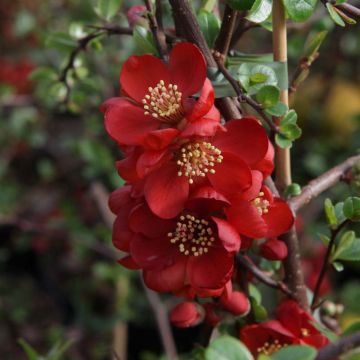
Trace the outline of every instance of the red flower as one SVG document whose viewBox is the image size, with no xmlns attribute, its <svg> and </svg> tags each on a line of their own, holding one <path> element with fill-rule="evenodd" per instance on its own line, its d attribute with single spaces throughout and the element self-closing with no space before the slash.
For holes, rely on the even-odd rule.
<svg viewBox="0 0 360 360">
<path fill-rule="evenodd" d="M 214 92 L 210 81 L 206 77 L 206 64 L 203 56 L 196 46 L 190 43 L 178 43 L 172 50 L 169 56 L 169 64 L 165 64 L 159 59 L 151 55 L 132 56 L 124 63 L 120 77 L 122 92 L 125 97 L 110 99 L 103 104 L 102 109 L 105 114 L 105 128 L 112 138 L 122 145 L 141 145 L 149 149 L 157 150 L 166 146 L 177 136 L 190 136 L 194 135 L 205 136 L 212 136 L 220 126 L 220 113 L 214 106 Z M 190 97 L 199 92 L 200 96 L 197 101 Z"/>
<path fill-rule="evenodd" d="M 275 237 L 289 230 L 293 223 L 294 219 L 292 212 L 286 202 L 279 198 L 273 197 L 269 189 L 264 185 L 256 197 L 251 197 L 247 194 L 244 195 L 240 193 L 231 198 L 232 206 L 225 210 L 229 220 L 240 233 L 251 238 Z"/>
<path fill-rule="evenodd" d="M 272 261 L 277 260 L 283 260 L 287 257 L 288 253 L 288 250 L 286 244 L 282 241 L 275 238 L 270 238 L 272 239 L 269 239 L 264 243 L 260 246 L 260 255 L 265 258 Z"/>
<path fill-rule="evenodd" d="M 144 183 L 144 195 L 152 211 L 162 218 L 171 218 L 177 215 L 182 209 L 189 195 L 200 186 L 211 186 L 219 193 L 229 198 L 235 193 L 244 193 L 243 195 L 249 197 L 255 197 L 260 190 L 263 176 L 258 167 L 268 153 L 269 143 L 265 130 L 254 117 L 248 117 L 240 120 L 233 120 L 226 124 L 227 132 L 218 132 L 214 137 L 182 139 L 159 151 L 139 151 L 134 149 L 132 158 L 123 160 L 120 165 L 120 175 L 125 179 L 132 179 L 134 172 L 138 174 L 138 180 L 143 179 Z"/>
<path fill-rule="evenodd" d="M 171 323 L 177 327 L 181 328 L 185 328 L 199 324 L 201 320 L 202 316 L 199 310 L 199 306 L 195 303 L 191 302 L 182 302 L 175 306 L 172 310 L 170 314 L 170 319 Z"/>
<path fill-rule="evenodd" d="M 312 316 L 307 313 L 293 300 L 285 300 L 280 304 L 276 310 L 276 316 L 277 320 L 273 320 L 258 324 L 247 325 L 242 328 L 240 332 L 240 338 L 255 356 L 262 354 L 270 355 L 285 346 L 295 344 L 309 345 L 317 348 L 321 348 L 328 344 L 329 340 L 316 329 L 312 324 L 315 320 Z"/>
<path fill-rule="evenodd" d="M 118 190 L 112 194 L 110 199 L 111 209 L 118 215 L 115 222 L 113 232 L 113 240 L 115 247 L 130 254 L 119 262 L 130 268 L 140 268 L 144 270 L 144 280 L 148 287 L 159 292 L 171 292 L 189 297 L 197 295 L 203 297 L 221 295 L 233 272 L 233 257 L 240 247 L 240 237 L 233 227 L 224 219 L 212 215 L 212 211 L 219 211 L 226 203 L 212 190 L 208 188 L 208 198 L 204 199 L 194 198 L 190 199 L 181 215 L 168 220 L 162 219 L 153 214 L 144 202 L 133 205 L 128 201 L 130 197 L 130 189 Z"/>
</svg>

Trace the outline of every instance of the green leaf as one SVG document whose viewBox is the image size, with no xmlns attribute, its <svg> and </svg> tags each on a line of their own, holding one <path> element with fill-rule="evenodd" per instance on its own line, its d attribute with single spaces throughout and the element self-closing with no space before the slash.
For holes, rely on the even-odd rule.
<svg viewBox="0 0 360 360">
<path fill-rule="evenodd" d="M 46 40 L 46 46 L 50 47 L 51 48 L 55 48 L 61 51 L 67 51 L 71 50 L 77 46 L 77 42 L 68 34 L 67 33 L 57 32 L 58 33 L 53 33 L 48 36 Z"/>
<path fill-rule="evenodd" d="M 253 5 L 255 1 L 256 0 L 226 0 L 226 3 L 232 8 L 236 10 L 250 10 Z"/>
<path fill-rule="evenodd" d="M 201 30 L 204 35 L 208 45 L 212 48 L 218 35 L 220 28 L 221 23 L 217 16 L 216 16 L 212 13 L 203 9 L 201 10 L 200 10 L 197 16 L 197 19 Z"/>
<path fill-rule="evenodd" d="M 18 342 L 26 354 L 28 358 L 28 360 L 39 360 L 40 358 L 39 354 L 36 351 L 33 347 L 24 340 L 23 339 L 19 339 Z"/>
<path fill-rule="evenodd" d="M 328 223 L 331 227 L 335 227 L 338 223 L 338 221 L 335 213 L 335 209 L 331 199 L 327 198 L 324 203 L 324 209 L 326 217 Z"/>
<path fill-rule="evenodd" d="M 267 79 L 269 77 L 265 74 L 261 73 L 256 73 L 252 75 L 250 75 L 250 82 L 256 84 L 264 83 Z"/>
<path fill-rule="evenodd" d="M 142 26 L 138 25 L 134 27 L 133 36 L 133 40 L 136 46 L 137 51 L 137 54 L 148 54 L 148 53 L 157 55 L 158 54 L 154 41 L 152 33 L 147 29 Z"/>
<path fill-rule="evenodd" d="M 278 146 L 284 149 L 287 148 L 291 148 L 293 142 L 286 137 L 280 133 L 275 135 L 275 141 Z"/>
<path fill-rule="evenodd" d="M 338 262 L 333 262 L 333 264 L 332 264 L 336 271 L 340 272 L 344 270 L 344 267 L 342 263 Z"/>
<path fill-rule="evenodd" d="M 340 202 L 335 205 L 335 213 L 337 218 L 337 222 L 340 223 L 344 221 L 346 219 L 343 212 L 343 207 L 344 203 L 342 202 Z"/>
<path fill-rule="evenodd" d="M 314 360 L 317 354 L 317 350 L 316 349 L 309 346 L 304 346 L 297 345 L 293 346 L 289 346 L 278 351 L 271 356 L 271 360 L 290 360 L 288 359 L 295 360 Z"/>
<path fill-rule="evenodd" d="M 319 237 L 322 242 L 325 246 L 328 246 L 330 242 L 330 238 L 327 235 L 323 234 L 318 234 Z"/>
<path fill-rule="evenodd" d="M 360 239 L 355 237 L 355 232 L 351 231 L 347 231 L 342 236 L 336 250 L 332 256 L 332 260 L 353 261 L 360 261 Z"/>
<path fill-rule="evenodd" d="M 250 296 L 251 310 L 251 311 L 254 316 L 256 321 L 259 322 L 263 321 L 267 319 L 268 315 L 266 308 L 259 303 L 255 298 Z"/>
<path fill-rule="evenodd" d="M 356 222 L 356 221 L 360 221 L 360 198 L 358 197 L 348 197 L 344 203 L 343 210 L 343 212 L 346 218 Z"/>
<path fill-rule="evenodd" d="M 345 23 L 341 16 L 339 15 L 335 9 L 335 8 L 331 3 L 327 2 L 326 5 L 328 11 L 330 16 L 335 23 L 340 26 L 345 27 Z"/>
<path fill-rule="evenodd" d="M 269 115 L 279 117 L 284 116 L 288 111 L 288 106 L 285 104 L 279 101 L 273 106 L 265 110 Z"/>
<path fill-rule="evenodd" d="M 229 336 L 221 336 L 216 339 L 210 343 L 209 347 L 205 350 L 205 360 L 252 360 L 254 359 L 250 352 L 241 342 L 233 337 Z"/>
<path fill-rule="evenodd" d="M 102 18 L 108 21 L 112 19 L 118 12 L 119 11 L 121 6 L 122 0 L 98 0 L 96 5 L 94 9 L 97 15 Z"/>
<path fill-rule="evenodd" d="M 293 184 L 288 185 L 284 191 L 284 196 L 287 198 L 291 196 L 296 196 L 301 194 L 301 187 L 300 185 L 296 183 L 291 183 Z"/>
<path fill-rule="evenodd" d="M 345 330 L 342 335 L 342 336 L 346 336 L 352 334 L 352 333 L 360 331 L 360 321 L 357 321 L 355 322 L 345 329 Z"/>
<path fill-rule="evenodd" d="M 47 67 L 37 67 L 29 76 L 29 80 L 34 81 L 40 81 L 44 80 L 53 81 L 57 80 L 58 75 L 57 74 L 54 69 Z"/>
<path fill-rule="evenodd" d="M 261 104 L 262 104 L 264 108 L 269 108 L 275 105 L 279 100 L 280 94 L 280 89 L 272 85 L 266 85 L 262 87 L 261 87 L 259 91 L 257 92 L 256 97 L 257 101 Z"/>
<path fill-rule="evenodd" d="M 255 0 L 254 4 L 252 6 L 246 19 L 252 22 L 256 23 L 260 23 L 264 21 L 268 18 L 271 13 L 272 7 L 272 0 Z"/>
<path fill-rule="evenodd" d="M 322 31 L 315 34 L 315 35 L 308 38 L 307 41 L 305 45 L 304 56 L 307 57 L 312 57 L 316 53 L 323 42 L 328 33 L 328 31 Z"/>
<path fill-rule="evenodd" d="M 209 12 L 212 12 L 217 2 L 217 0 L 203 0 L 201 5 L 201 9 L 205 10 Z"/>
<path fill-rule="evenodd" d="M 302 132 L 301 128 L 296 124 L 293 124 L 289 123 L 291 124 L 281 124 L 280 126 L 280 130 L 281 134 L 287 138 L 287 139 L 292 140 L 292 141 L 297 139 L 301 136 Z"/>
<path fill-rule="evenodd" d="M 256 286 L 250 283 L 249 284 L 249 295 L 255 299 L 258 303 L 261 303 L 261 299 L 262 299 L 261 293 L 257 288 Z"/>
<path fill-rule="evenodd" d="M 284 4 L 287 11 L 291 19 L 298 22 L 302 22 L 307 20 L 313 13 L 315 9 L 317 2 L 317 0 L 284 0 Z"/>
<path fill-rule="evenodd" d="M 283 125 L 296 124 L 297 120 L 297 115 L 296 111 L 292 109 L 292 110 L 289 111 L 281 121 L 281 125 Z"/>
</svg>

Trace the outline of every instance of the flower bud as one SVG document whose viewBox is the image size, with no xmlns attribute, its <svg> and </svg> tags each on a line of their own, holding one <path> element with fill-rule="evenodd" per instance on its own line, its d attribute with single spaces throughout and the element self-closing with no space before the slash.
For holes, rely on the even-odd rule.
<svg viewBox="0 0 360 360">
<path fill-rule="evenodd" d="M 247 314 L 249 312 L 250 308 L 250 303 L 248 299 L 244 293 L 237 291 L 233 292 L 227 296 L 223 295 L 220 299 L 220 302 L 224 309 L 238 316 L 242 315 L 242 316 Z"/>
<path fill-rule="evenodd" d="M 279 240 L 275 238 L 270 238 L 272 239 L 269 239 L 264 243 L 260 246 L 260 255 L 263 257 L 268 260 L 282 260 L 286 258 L 288 254 L 288 250 L 286 244 L 282 241 Z"/>
<path fill-rule="evenodd" d="M 127 17 L 130 27 L 132 28 L 137 25 L 147 26 L 147 21 L 143 16 L 146 11 L 146 7 L 143 5 L 133 5 L 127 12 Z"/>
<path fill-rule="evenodd" d="M 197 325 L 201 320 L 201 315 L 198 307 L 196 303 L 190 302 L 182 302 L 175 306 L 172 310 L 170 314 L 170 320 L 173 325 L 180 328 L 184 328 Z"/>
</svg>

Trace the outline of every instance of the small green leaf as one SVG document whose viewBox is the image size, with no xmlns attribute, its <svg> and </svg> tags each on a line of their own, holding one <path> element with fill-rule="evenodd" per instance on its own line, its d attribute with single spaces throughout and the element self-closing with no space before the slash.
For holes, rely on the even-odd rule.
<svg viewBox="0 0 360 360">
<path fill-rule="evenodd" d="M 256 0 L 226 0 L 226 2 L 229 6 L 235 10 L 250 10 L 253 5 L 255 1 Z"/>
<path fill-rule="evenodd" d="M 209 12 L 212 12 L 217 2 L 217 0 L 203 0 L 201 5 L 201 9 L 205 10 Z"/>
<path fill-rule="evenodd" d="M 251 310 L 251 311 L 254 316 L 256 321 L 259 322 L 263 321 L 267 319 L 268 315 L 266 308 L 256 301 L 256 299 L 250 296 Z"/>
<path fill-rule="evenodd" d="M 288 111 L 288 106 L 285 104 L 279 101 L 273 106 L 265 110 L 269 115 L 279 117 L 284 116 Z"/>
<path fill-rule="evenodd" d="M 138 25 L 134 27 L 133 36 L 133 40 L 136 46 L 137 50 L 137 54 L 146 54 L 148 53 L 157 55 L 158 54 L 154 41 L 152 33 L 147 29 L 142 26 Z"/>
<path fill-rule="evenodd" d="M 257 288 L 256 286 L 250 283 L 249 284 L 249 295 L 253 297 L 258 303 L 261 303 L 261 299 L 262 299 L 261 293 Z"/>
<path fill-rule="evenodd" d="M 94 9 L 97 15 L 102 18 L 108 21 L 112 19 L 118 12 L 119 11 L 121 6 L 122 0 L 98 0 L 95 8 Z"/>
<path fill-rule="evenodd" d="M 317 33 L 313 36 L 308 38 L 308 39 L 305 46 L 304 55 L 306 57 L 312 57 L 316 53 L 326 37 L 328 33 L 328 31 L 322 31 Z"/>
<path fill-rule="evenodd" d="M 314 360 L 317 354 L 317 350 L 316 349 L 309 346 L 304 346 L 296 345 L 294 346 L 290 346 L 281 349 L 272 355 L 271 358 L 273 360 L 290 360 L 288 359 L 295 360 Z"/>
<path fill-rule="evenodd" d="M 255 0 L 255 1 L 252 6 L 246 19 L 252 22 L 256 23 L 260 23 L 264 21 L 268 18 L 271 13 L 272 7 L 272 0 Z"/>
<path fill-rule="evenodd" d="M 302 22 L 307 20 L 313 13 L 315 9 L 317 2 L 317 0 L 284 0 L 284 4 L 287 11 L 291 19 L 298 22 Z"/>
<path fill-rule="evenodd" d="M 346 218 L 350 220 L 355 222 L 360 221 L 360 198 L 358 197 L 348 197 L 344 203 L 343 210 L 343 212 Z"/>
<path fill-rule="evenodd" d="M 220 28 L 221 23 L 217 16 L 216 16 L 211 12 L 205 11 L 207 10 L 201 9 L 197 15 L 197 19 L 201 30 L 204 35 L 208 45 L 212 48 L 218 35 Z"/>
<path fill-rule="evenodd" d="M 297 120 L 297 113 L 293 109 L 289 111 L 281 121 L 281 125 L 296 124 Z"/>
<path fill-rule="evenodd" d="M 39 355 L 33 347 L 24 340 L 23 339 L 19 339 L 18 342 L 26 354 L 28 358 L 28 360 L 39 360 Z"/>
<path fill-rule="evenodd" d="M 344 267 L 342 263 L 338 262 L 333 262 L 333 264 L 332 264 L 336 271 L 340 272 L 344 270 Z"/>
<path fill-rule="evenodd" d="M 280 91 L 277 87 L 270 85 L 266 85 L 262 87 L 261 87 L 259 91 L 257 92 L 256 97 L 257 101 L 261 104 L 262 104 L 264 108 L 269 108 L 275 105 L 279 100 L 280 95 Z"/>
<path fill-rule="evenodd" d="M 296 183 L 291 183 L 293 184 L 288 185 L 284 191 L 284 196 L 287 198 L 292 196 L 296 196 L 301 194 L 301 187 L 300 185 Z"/>
<path fill-rule="evenodd" d="M 247 348 L 238 340 L 233 337 L 225 335 L 226 336 L 221 336 L 216 339 L 210 343 L 209 347 L 205 350 L 205 360 L 255 360 Z"/>
<path fill-rule="evenodd" d="M 268 79 L 268 76 L 266 74 L 260 73 L 256 73 L 252 75 L 250 75 L 250 82 L 254 84 L 258 84 L 263 83 Z"/>
<path fill-rule="evenodd" d="M 288 138 L 281 134 L 276 134 L 275 137 L 275 141 L 278 146 L 284 149 L 287 148 L 291 148 L 292 145 L 292 141 L 288 139 Z"/>
<path fill-rule="evenodd" d="M 335 212 L 338 224 L 339 223 L 341 223 L 346 219 L 343 212 L 343 207 L 344 203 L 342 202 L 340 202 L 335 205 Z"/>
<path fill-rule="evenodd" d="M 282 135 L 286 137 L 287 139 L 292 140 L 292 141 L 297 139 L 301 136 L 302 132 L 301 128 L 299 128 L 297 124 L 290 124 L 292 123 L 287 124 L 283 124 L 281 123 L 280 127 L 280 131 Z"/>
<path fill-rule="evenodd" d="M 335 8 L 331 3 L 327 2 L 326 5 L 328 11 L 330 15 L 330 16 L 335 23 L 340 26 L 345 27 L 345 23 L 341 16 L 339 15 L 335 9 Z"/>
<path fill-rule="evenodd" d="M 352 324 L 348 327 L 345 330 L 342 335 L 342 336 L 346 336 L 352 334 L 352 333 L 360 331 L 360 321 L 356 321 L 356 322 Z"/>
<path fill-rule="evenodd" d="M 327 198 L 324 203 L 324 207 L 325 213 L 327 220 L 328 224 L 332 227 L 335 227 L 338 223 L 338 221 L 335 213 L 335 209 L 331 199 Z"/>
<path fill-rule="evenodd" d="M 319 237 L 322 242 L 325 246 L 328 246 L 330 242 L 330 238 L 326 235 L 322 234 L 318 234 Z"/>
<path fill-rule="evenodd" d="M 339 243 L 332 257 L 333 260 L 352 261 L 360 261 L 360 239 L 355 237 L 355 232 L 351 231 L 347 231 L 341 238 Z"/>
</svg>

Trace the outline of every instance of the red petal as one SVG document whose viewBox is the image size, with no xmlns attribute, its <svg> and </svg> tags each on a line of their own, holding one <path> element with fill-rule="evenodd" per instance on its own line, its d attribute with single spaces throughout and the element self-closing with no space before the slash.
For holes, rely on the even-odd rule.
<svg viewBox="0 0 360 360">
<path fill-rule="evenodd" d="M 128 227 L 127 220 L 128 219 L 122 215 L 124 214 L 122 214 L 116 217 L 113 227 L 112 237 L 112 241 L 115 247 L 120 250 L 122 251 L 129 252 L 131 239 L 132 241 L 133 234 Z"/>
<path fill-rule="evenodd" d="M 151 210 L 158 216 L 165 219 L 173 218 L 182 210 L 189 194 L 189 184 L 186 178 L 182 176 L 178 176 L 177 164 L 171 162 L 150 174 L 145 184 L 144 191 L 146 199 Z"/>
<path fill-rule="evenodd" d="M 265 222 L 262 217 L 259 213 L 255 206 L 254 206 L 249 202 L 238 197 L 232 201 L 233 205 L 229 208 L 224 210 L 227 215 L 228 220 L 237 230 L 241 234 L 245 235 L 251 238 L 260 238 L 265 236 L 267 231 L 267 227 Z"/>
<path fill-rule="evenodd" d="M 135 262 L 131 256 L 127 256 L 123 258 L 119 260 L 118 259 L 118 263 L 127 268 L 132 270 L 136 270 L 140 268 Z"/>
<path fill-rule="evenodd" d="M 176 261 L 173 265 L 163 269 L 159 270 L 152 270 L 144 271 L 144 281 L 147 286 L 151 289 L 158 292 L 175 292 L 179 291 L 184 287 L 185 283 L 186 268 L 187 258 L 180 256 L 176 260 Z"/>
<path fill-rule="evenodd" d="M 174 46 L 170 54 L 169 67 L 171 78 L 171 83 L 178 86 L 180 91 L 183 93 L 183 99 L 199 91 L 203 85 L 206 78 L 206 65 L 204 57 L 198 48 L 191 43 L 183 42 Z"/>
<path fill-rule="evenodd" d="M 152 171 L 158 168 L 165 162 L 170 160 L 169 156 L 165 156 L 170 154 L 169 153 L 167 149 L 161 149 L 163 150 L 151 151 L 146 151 L 140 156 L 138 161 L 137 164 L 137 171 L 139 175 L 141 178 L 148 174 Z"/>
<path fill-rule="evenodd" d="M 223 249 L 219 247 L 215 249 L 210 248 L 208 253 L 196 257 L 191 255 L 189 258 L 187 272 L 190 283 L 194 288 L 217 289 L 223 287 L 232 275 L 233 269 L 233 257 Z"/>
<path fill-rule="evenodd" d="M 147 205 L 143 203 L 138 205 L 131 213 L 129 216 L 129 228 L 136 233 L 140 233 L 146 236 L 151 238 L 166 237 L 169 232 L 173 230 L 176 226 L 175 221 L 162 219 L 158 217 L 152 213 Z"/>
<path fill-rule="evenodd" d="M 263 214 L 263 218 L 266 224 L 268 229 L 265 237 L 276 237 L 286 232 L 290 229 L 294 222 L 294 218 L 292 212 L 289 207 L 285 201 L 279 198 L 274 198 L 273 202 L 268 209 L 268 214 Z"/>
<path fill-rule="evenodd" d="M 213 174 L 208 173 L 207 177 L 215 189 L 221 193 L 226 196 L 230 196 L 235 193 L 240 192 L 250 187 L 252 181 L 252 177 L 250 169 L 241 158 L 227 152 L 223 152 L 223 159 L 221 163 L 216 164 L 214 168 L 216 172 Z"/>
<path fill-rule="evenodd" d="M 110 136 L 115 140 L 121 144 L 130 145 L 136 145 L 141 144 L 150 131 L 157 129 L 159 126 L 159 121 L 152 117 L 145 115 L 143 110 L 125 99 L 120 99 L 117 104 L 109 107 L 105 114 L 105 127 Z"/>
<path fill-rule="evenodd" d="M 131 193 L 131 187 L 129 186 L 124 186 L 122 187 L 117 189 L 110 194 L 109 199 L 109 207 L 114 214 L 116 214 L 125 206 L 129 206 L 133 201 L 133 200 L 130 195 Z"/>
<path fill-rule="evenodd" d="M 273 172 L 274 168 L 274 148 L 270 141 L 269 140 L 268 150 L 264 158 L 254 165 L 254 168 L 262 172 L 262 173 L 265 179 L 267 177 Z"/>
<path fill-rule="evenodd" d="M 256 170 L 251 170 L 252 182 L 252 183 L 251 187 L 244 191 L 241 195 L 242 198 L 249 201 L 257 197 L 259 194 L 262 188 L 263 178 L 263 176 L 261 172 Z"/>
<path fill-rule="evenodd" d="M 159 59 L 151 55 L 144 55 L 142 56 L 131 56 L 124 64 L 120 76 L 120 82 L 122 90 L 128 95 L 139 103 L 140 103 L 148 91 L 148 87 L 154 87 L 162 80 L 168 84 L 170 79 L 168 70 L 165 64 Z"/>
<path fill-rule="evenodd" d="M 227 132 L 218 134 L 213 142 L 214 145 L 224 151 L 233 153 L 242 159 L 248 164 L 251 165 L 255 164 L 263 159 L 268 151 L 269 141 L 265 130 L 259 123 L 255 117 L 246 117 L 239 120 L 232 120 L 225 125 Z"/>
<path fill-rule="evenodd" d="M 127 155 L 124 159 L 116 162 L 117 171 L 121 178 L 130 183 L 138 181 L 140 179 L 137 170 L 136 166 L 139 158 L 143 152 L 140 147 L 135 147 L 132 152 Z"/>
<path fill-rule="evenodd" d="M 174 138 L 179 134 L 179 130 L 172 128 L 168 128 L 166 129 L 156 130 L 149 133 L 144 140 L 143 145 L 146 149 L 153 150 L 160 150 L 170 145 Z"/>
<path fill-rule="evenodd" d="M 199 136 L 203 137 L 212 136 L 218 131 L 223 129 L 223 127 L 218 120 L 214 119 L 202 118 L 186 125 L 185 129 L 181 132 L 180 136 L 186 138 L 194 136 Z"/>
<path fill-rule="evenodd" d="M 241 242 L 240 236 L 234 227 L 226 221 L 222 219 L 214 217 L 211 217 L 214 222 L 216 223 L 218 231 L 218 235 L 221 242 L 224 248 L 229 252 L 238 252 L 240 248 Z"/>
</svg>

